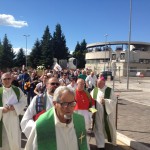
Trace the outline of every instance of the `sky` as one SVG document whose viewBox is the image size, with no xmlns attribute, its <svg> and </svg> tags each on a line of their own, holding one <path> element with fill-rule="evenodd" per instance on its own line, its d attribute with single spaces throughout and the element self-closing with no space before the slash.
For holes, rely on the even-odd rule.
<svg viewBox="0 0 150 150">
<path fill-rule="evenodd" d="M 15 51 L 18 49 L 22 48 L 26 51 L 26 37 L 22 35 L 27 35 L 27 48 L 29 53 L 33 47 L 35 42 L 37 39 L 41 40 L 45 29 L 48 24 L 50 31 L 52 36 L 58 22 L 61 26 L 62 32 L 65 36 L 66 40 L 66 45 L 69 49 L 69 51 L 74 51 L 77 42 L 81 43 L 85 39 L 88 44 L 99 42 L 106 42 L 106 34 L 108 34 L 107 41 L 128 41 L 129 37 L 129 31 L 130 9 L 130 0 L 0 0 L 0 39 L 2 42 L 5 34 L 6 34 L 10 43 Z M 132 0 L 131 30 L 131 41 L 150 42 L 150 21 L 149 17 L 150 13 L 150 0 Z"/>
</svg>

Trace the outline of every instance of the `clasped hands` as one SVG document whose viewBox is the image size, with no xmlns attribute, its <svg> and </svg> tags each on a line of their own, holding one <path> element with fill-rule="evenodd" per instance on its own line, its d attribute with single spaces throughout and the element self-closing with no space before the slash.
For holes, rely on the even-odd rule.
<svg viewBox="0 0 150 150">
<path fill-rule="evenodd" d="M 6 113 L 10 111 L 14 111 L 15 110 L 13 105 L 9 105 L 7 103 L 5 107 L 3 107 L 3 113 Z"/>
</svg>

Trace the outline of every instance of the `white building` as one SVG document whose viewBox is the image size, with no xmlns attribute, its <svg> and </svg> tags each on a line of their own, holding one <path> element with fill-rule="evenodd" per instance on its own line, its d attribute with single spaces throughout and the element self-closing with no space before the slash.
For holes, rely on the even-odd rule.
<svg viewBox="0 0 150 150">
<path fill-rule="evenodd" d="M 125 76 L 127 75 L 127 71 L 128 51 L 128 41 L 116 41 L 112 42 L 105 42 L 89 44 L 87 46 L 87 52 L 85 57 L 86 61 L 86 65 L 85 67 L 93 70 L 97 73 L 99 73 L 105 70 L 105 71 L 109 70 L 114 72 L 115 74 L 116 72 L 116 76 Z M 141 72 L 145 75 L 143 76 L 150 76 L 150 43 L 142 42 L 130 42 L 130 48 L 129 67 L 129 75 L 132 76 L 136 76 L 137 72 Z"/>
</svg>

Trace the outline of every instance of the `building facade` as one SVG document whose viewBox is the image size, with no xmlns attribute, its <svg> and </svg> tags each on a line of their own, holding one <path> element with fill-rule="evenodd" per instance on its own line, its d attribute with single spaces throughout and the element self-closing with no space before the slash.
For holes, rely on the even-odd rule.
<svg viewBox="0 0 150 150">
<path fill-rule="evenodd" d="M 139 72 L 141 73 L 145 76 L 150 76 L 150 43 L 142 42 L 130 42 L 130 48 L 129 47 L 128 41 L 116 41 L 112 42 L 102 42 L 90 44 L 87 45 L 87 52 L 85 56 L 86 61 L 86 65 L 85 67 L 93 70 L 97 73 L 99 73 L 103 71 L 112 71 L 114 75 L 119 76 L 127 76 L 127 65 L 129 64 L 129 74 L 131 76 L 136 76 L 138 71 Z M 130 50 L 129 57 L 128 54 L 129 50 Z M 129 62 L 128 64 L 128 59 L 129 58 Z"/>
</svg>

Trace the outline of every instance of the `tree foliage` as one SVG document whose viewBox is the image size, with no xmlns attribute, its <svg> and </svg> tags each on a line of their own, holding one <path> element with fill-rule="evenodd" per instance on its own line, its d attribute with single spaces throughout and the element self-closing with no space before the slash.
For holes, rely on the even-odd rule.
<svg viewBox="0 0 150 150">
<path fill-rule="evenodd" d="M 0 50 L 1 51 L 0 54 L 0 68 L 3 70 L 7 70 L 5 69 L 12 68 L 14 66 L 14 62 L 15 54 L 13 51 L 12 46 L 9 41 L 6 34 L 5 35 L 3 41 L 0 47 L 1 47 Z"/>
<path fill-rule="evenodd" d="M 80 68 L 84 68 L 85 66 L 86 61 L 85 60 L 86 47 L 87 43 L 86 44 L 85 38 L 81 43 L 77 42 L 75 49 L 75 51 L 73 53 L 73 57 L 76 58 L 78 63 L 77 62 L 77 67 Z"/>
<path fill-rule="evenodd" d="M 47 25 L 43 35 L 41 42 L 42 55 L 40 63 L 43 64 L 45 64 L 43 65 L 47 68 L 52 66 L 53 64 L 53 56 L 52 41 L 52 37 L 50 33 L 49 28 Z"/>
<path fill-rule="evenodd" d="M 67 59 L 68 57 L 68 53 L 69 55 L 68 50 L 68 48 L 66 46 L 66 40 L 64 34 L 62 33 L 61 26 L 62 25 L 58 24 L 57 23 L 55 31 L 53 35 L 53 44 L 54 58 L 57 58 L 58 62 L 59 62 L 60 59 Z"/>
<path fill-rule="evenodd" d="M 20 47 L 19 51 L 16 56 L 15 62 L 15 66 L 22 67 L 24 65 L 26 65 L 26 57 L 23 49 L 21 48 Z"/>
<path fill-rule="evenodd" d="M 36 67 L 42 64 L 40 64 L 42 53 L 41 44 L 39 40 L 37 39 L 35 42 L 34 47 L 33 47 L 31 52 L 29 56 L 30 67 L 31 66 L 33 68 L 38 68 Z"/>
</svg>

